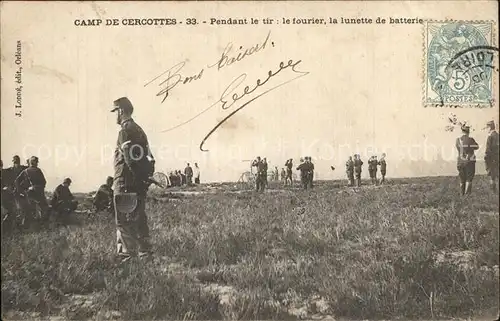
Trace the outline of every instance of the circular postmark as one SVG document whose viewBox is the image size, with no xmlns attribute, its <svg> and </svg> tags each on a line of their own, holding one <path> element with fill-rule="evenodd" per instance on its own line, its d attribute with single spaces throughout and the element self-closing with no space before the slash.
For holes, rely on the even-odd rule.
<svg viewBox="0 0 500 321">
<path fill-rule="evenodd" d="M 439 95 L 441 102 L 446 104 L 481 103 L 490 103 L 493 97 L 492 76 L 497 69 L 494 65 L 495 56 L 498 48 L 490 46 L 482 26 L 457 22 L 441 25 L 429 44 L 428 57 L 428 80 L 433 91 Z"/>
</svg>

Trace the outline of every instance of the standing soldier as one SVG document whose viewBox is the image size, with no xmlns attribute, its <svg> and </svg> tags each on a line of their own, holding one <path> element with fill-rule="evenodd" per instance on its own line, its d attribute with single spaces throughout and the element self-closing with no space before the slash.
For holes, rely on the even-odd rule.
<svg viewBox="0 0 500 321">
<path fill-rule="evenodd" d="M 274 175 L 274 179 L 275 181 L 279 181 L 279 171 L 277 166 L 275 166 Z"/>
<path fill-rule="evenodd" d="M 363 163 L 361 159 L 359 154 L 355 154 L 357 155 L 354 155 L 354 169 L 356 180 L 356 186 L 359 187 L 361 186 L 361 179 L 362 167 Z"/>
<path fill-rule="evenodd" d="M 149 257 L 151 253 L 151 248 L 149 232 L 145 210 L 146 195 L 150 184 L 150 178 L 154 172 L 154 160 L 149 147 L 147 136 L 141 127 L 132 119 L 133 107 L 128 98 L 123 97 L 114 101 L 112 112 L 117 112 L 117 122 L 121 127 L 118 137 L 114 160 L 115 175 L 114 180 L 114 203 L 117 232 L 117 254 L 123 258 L 123 262 L 128 260 L 138 252 L 139 257 Z"/>
<path fill-rule="evenodd" d="M 349 158 L 346 163 L 346 172 L 348 180 L 348 186 L 353 186 L 354 184 L 354 163 L 351 155 Z"/>
<path fill-rule="evenodd" d="M 380 184 L 384 184 L 385 183 L 386 169 L 387 164 L 385 159 L 386 155 L 387 154 L 383 153 L 380 160 L 379 159 L 378 165 L 380 165 L 381 175 L 382 176 L 381 179 Z"/>
<path fill-rule="evenodd" d="M 194 174 L 195 180 L 195 184 L 199 185 L 200 183 L 200 170 L 197 163 L 195 163 Z"/>
<path fill-rule="evenodd" d="M 285 184 L 286 186 L 289 179 L 290 181 L 290 186 L 293 186 L 293 179 L 292 175 L 293 163 L 293 159 L 288 159 L 285 164 L 286 170 Z"/>
<path fill-rule="evenodd" d="M 193 171 L 189 163 L 187 163 L 187 165 L 185 169 L 184 173 L 186 177 L 186 184 L 187 186 L 191 186 L 192 184 Z"/>
<path fill-rule="evenodd" d="M 492 189 L 495 194 L 497 190 L 496 186 L 496 182 L 498 178 L 499 170 L 499 134 L 495 129 L 495 125 L 494 121 L 491 121 L 487 123 L 490 131 L 486 144 L 486 149 L 484 158 L 488 175 L 490 178 L 490 184 Z"/>
<path fill-rule="evenodd" d="M 263 158 L 263 164 L 264 168 L 263 170 L 264 172 L 263 176 L 264 184 L 267 189 L 268 185 L 268 175 L 267 177 L 268 167 L 267 158 Z"/>
<path fill-rule="evenodd" d="M 38 168 L 39 160 L 37 156 L 33 156 L 29 159 L 30 163 L 30 167 L 27 168 L 20 173 L 15 180 L 15 187 L 18 192 L 24 194 L 27 199 L 31 204 L 34 202 L 38 204 L 40 208 L 42 219 L 46 219 L 48 214 L 48 203 L 45 194 L 46 180 L 43 173 L 39 167 Z M 30 208 L 25 214 L 33 214 L 35 208 Z M 30 219 L 25 217 L 23 220 Z"/>
<path fill-rule="evenodd" d="M 106 183 L 100 186 L 93 200 L 93 206 L 96 211 L 101 211 L 106 210 L 110 212 L 114 212 L 113 203 L 113 192 L 112 188 L 113 182 L 113 177 L 107 176 Z"/>
<path fill-rule="evenodd" d="M 302 159 L 301 157 L 299 166 L 297 168 L 300 172 L 301 183 L 303 187 L 303 189 L 307 189 L 308 185 L 308 167 L 307 162 L 305 162 L 303 158 Z"/>
<path fill-rule="evenodd" d="M 369 160 L 368 162 L 369 166 L 369 173 L 371 181 L 373 185 L 377 185 L 377 179 L 376 174 L 377 176 L 377 170 L 378 162 L 376 156 L 372 156 Z"/>
<path fill-rule="evenodd" d="M 252 166 L 257 168 L 256 179 L 256 190 L 257 192 L 261 191 L 263 192 L 265 188 L 265 179 L 267 176 L 267 167 L 261 159 L 260 156 L 256 156 L 258 157 L 252 162 Z"/>
<path fill-rule="evenodd" d="M 457 169 L 459 174 L 460 182 L 460 187 L 461 195 L 470 195 L 472 190 L 472 182 L 475 175 L 475 166 L 476 160 L 474 152 L 479 148 L 478 144 L 473 138 L 469 136 L 470 132 L 470 127 L 466 125 L 462 125 L 461 129 L 463 134 L 462 136 L 456 139 L 456 147 L 458 152 L 457 165 Z"/>
<path fill-rule="evenodd" d="M 309 155 L 306 159 L 307 166 L 307 170 L 308 184 L 309 188 L 313 188 L 314 174 L 314 164 L 312 163 L 312 159 Z"/>
<path fill-rule="evenodd" d="M 285 168 L 282 168 L 281 171 L 281 182 L 285 184 L 283 185 L 286 185 L 286 172 Z"/>
</svg>

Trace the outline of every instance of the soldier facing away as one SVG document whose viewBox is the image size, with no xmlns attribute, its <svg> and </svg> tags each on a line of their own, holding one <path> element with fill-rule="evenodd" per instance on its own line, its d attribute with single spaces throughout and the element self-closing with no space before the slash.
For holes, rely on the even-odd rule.
<svg viewBox="0 0 500 321">
<path fill-rule="evenodd" d="M 348 180 L 348 186 L 353 186 L 354 184 L 354 163 L 351 155 L 349 157 L 346 163 L 346 172 Z"/>
<path fill-rule="evenodd" d="M 281 182 L 286 185 L 286 172 L 285 168 L 282 168 L 280 173 L 281 177 Z"/>
<path fill-rule="evenodd" d="M 385 182 L 385 178 L 386 174 L 387 164 L 385 159 L 386 155 L 387 154 L 383 153 L 378 163 L 379 166 L 380 164 L 381 179 L 380 184 L 384 184 Z"/>
<path fill-rule="evenodd" d="M 486 148 L 484 157 L 486 168 L 487 173 L 490 178 L 490 185 L 493 192 L 497 193 L 496 181 L 498 180 L 499 168 L 499 134 L 495 129 L 495 125 L 494 121 L 487 122 L 487 126 L 489 129 L 489 133 L 486 144 Z"/>
<path fill-rule="evenodd" d="M 360 159 L 360 155 L 359 154 L 355 154 L 357 155 L 354 155 L 354 169 L 356 181 L 356 186 L 359 187 L 361 186 L 361 177 L 363 161 Z"/>
<path fill-rule="evenodd" d="M 461 195 L 470 195 L 472 191 L 472 182 L 475 175 L 475 167 L 476 161 L 475 152 L 479 147 L 477 143 L 470 135 L 470 127 L 466 125 L 462 125 L 461 129 L 462 131 L 462 136 L 456 139 L 456 147 L 458 152 L 457 165 L 457 169 L 459 174 L 460 182 L 460 189 Z"/>
<path fill-rule="evenodd" d="M 115 212 L 114 211 L 113 202 L 113 192 L 112 188 L 113 182 L 113 177 L 108 176 L 105 184 L 101 185 L 95 195 L 93 200 L 93 204 L 95 211 L 107 211 L 111 213 Z"/>
<path fill-rule="evenodd" d="M 149 231 L 145 209 L 146 196 L 150 183 L 149 178 L 154 174 L 154 159 L 151 153 L 147 136 L 141 127 L 132 119 L 133 107 L 128 98 L 123 97 L 114 101 L 112 112 L 116 112 L 117 122 L 121 128 L 118 136 L 114 159 L 115 174 L 114 179 L 114 203 L 117 233 L 117 253 L 126 261 L 137 254 L 142 258 L 150 256 L 151 248 Z"/>
</svg>

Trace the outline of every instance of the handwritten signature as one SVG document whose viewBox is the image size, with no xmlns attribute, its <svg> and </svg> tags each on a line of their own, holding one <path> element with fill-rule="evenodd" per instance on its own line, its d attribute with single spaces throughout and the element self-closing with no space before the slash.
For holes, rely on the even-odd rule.
<svg viewBox="0 0 500 321">
<path fill-rule="evenodd" d="M 166 79 L 158 83 L 158 86 L 162 88 L 155 96 L 163 96 L 162 103 L 167 99 L 171 90 L 178 85 L 181 84 L 185 85 L 202 78 L 205 68 L 202 68 L 199 72 L 194 75 L 188 76 L 182 76 L 180 72 L 186 64 L 188 60 L 185 60 L 168 69 L 145 84 L 144 87 L 149 85 L 166 75 Z M 207 66 L 207 68 L 212 68 L 216 66 L 218 71 L 227 66 L 237 63 L 247 57 L 264 50 L 269 42 L 271 32 L 269 31 L 264 41 L 249 48 L 245 48 L 241 45 L 237 52 L 233 53 L 233 43 L 229 42 L 222 53 L 220 57 L 215 63 Z"/>
<path fill-rule="evenodd" d="M 253 93 L 257 88 L 262 86 L 267 83 L 270 79 L 278 74 L 283 70 L 291 67 L 291 71 L 298 74 L 297 76 L 286 81 L 279 83 L 257 95 L 244 103 L 219 122 L 205 137 L 201 142 L 199 147 L 201 151 L 209 151 L 202 148 L 208 138 L 225 122 L 235 114 L 260 97 L 282 86 L 302 77 L 303 77 L 310 73 L 294 69 L 303 61 L 299 60 L 295 62 L 289 59 L 286 65 L 282 62 L 279 65 L 279 69 L 274 72 L 269 70 L 267 77 L 263 82 L 258 78 L 255 85 L 252 90 L 248 85 L 243 89 L 243 93 L 235 93 L 236 89 L 238 89 L 246 78 L 247 75 L 245 73 L 239 76 L 231 82 L 229 86 L 225 89 L 218 102 L 210 107 L 222 102 L 222 109 L 227 109 L 235 103 L 247 95 Z"/>
</svg>

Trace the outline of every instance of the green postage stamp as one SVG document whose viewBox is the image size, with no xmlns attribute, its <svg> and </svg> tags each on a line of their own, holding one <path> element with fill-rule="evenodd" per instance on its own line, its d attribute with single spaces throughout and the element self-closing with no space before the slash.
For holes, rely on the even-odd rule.
<svg viewBox="0 0 500 321">
<path fill-rule="evenodd" d="M 432 107 L 492 107 L 495 100 L 494 83 L 498 70 L 497 60 L 498 54 L 498 49 L 495 45 L 493 22 L 487 21 L 474 22 L 462 21 L 449 21 L 433 22 L 425 22 L 424 36 L 425 40 L 424 45 L 425 54 L 424 65 L 424 79 L 425 83 L 424 90 L 424 105 Z"/>
</svg>

